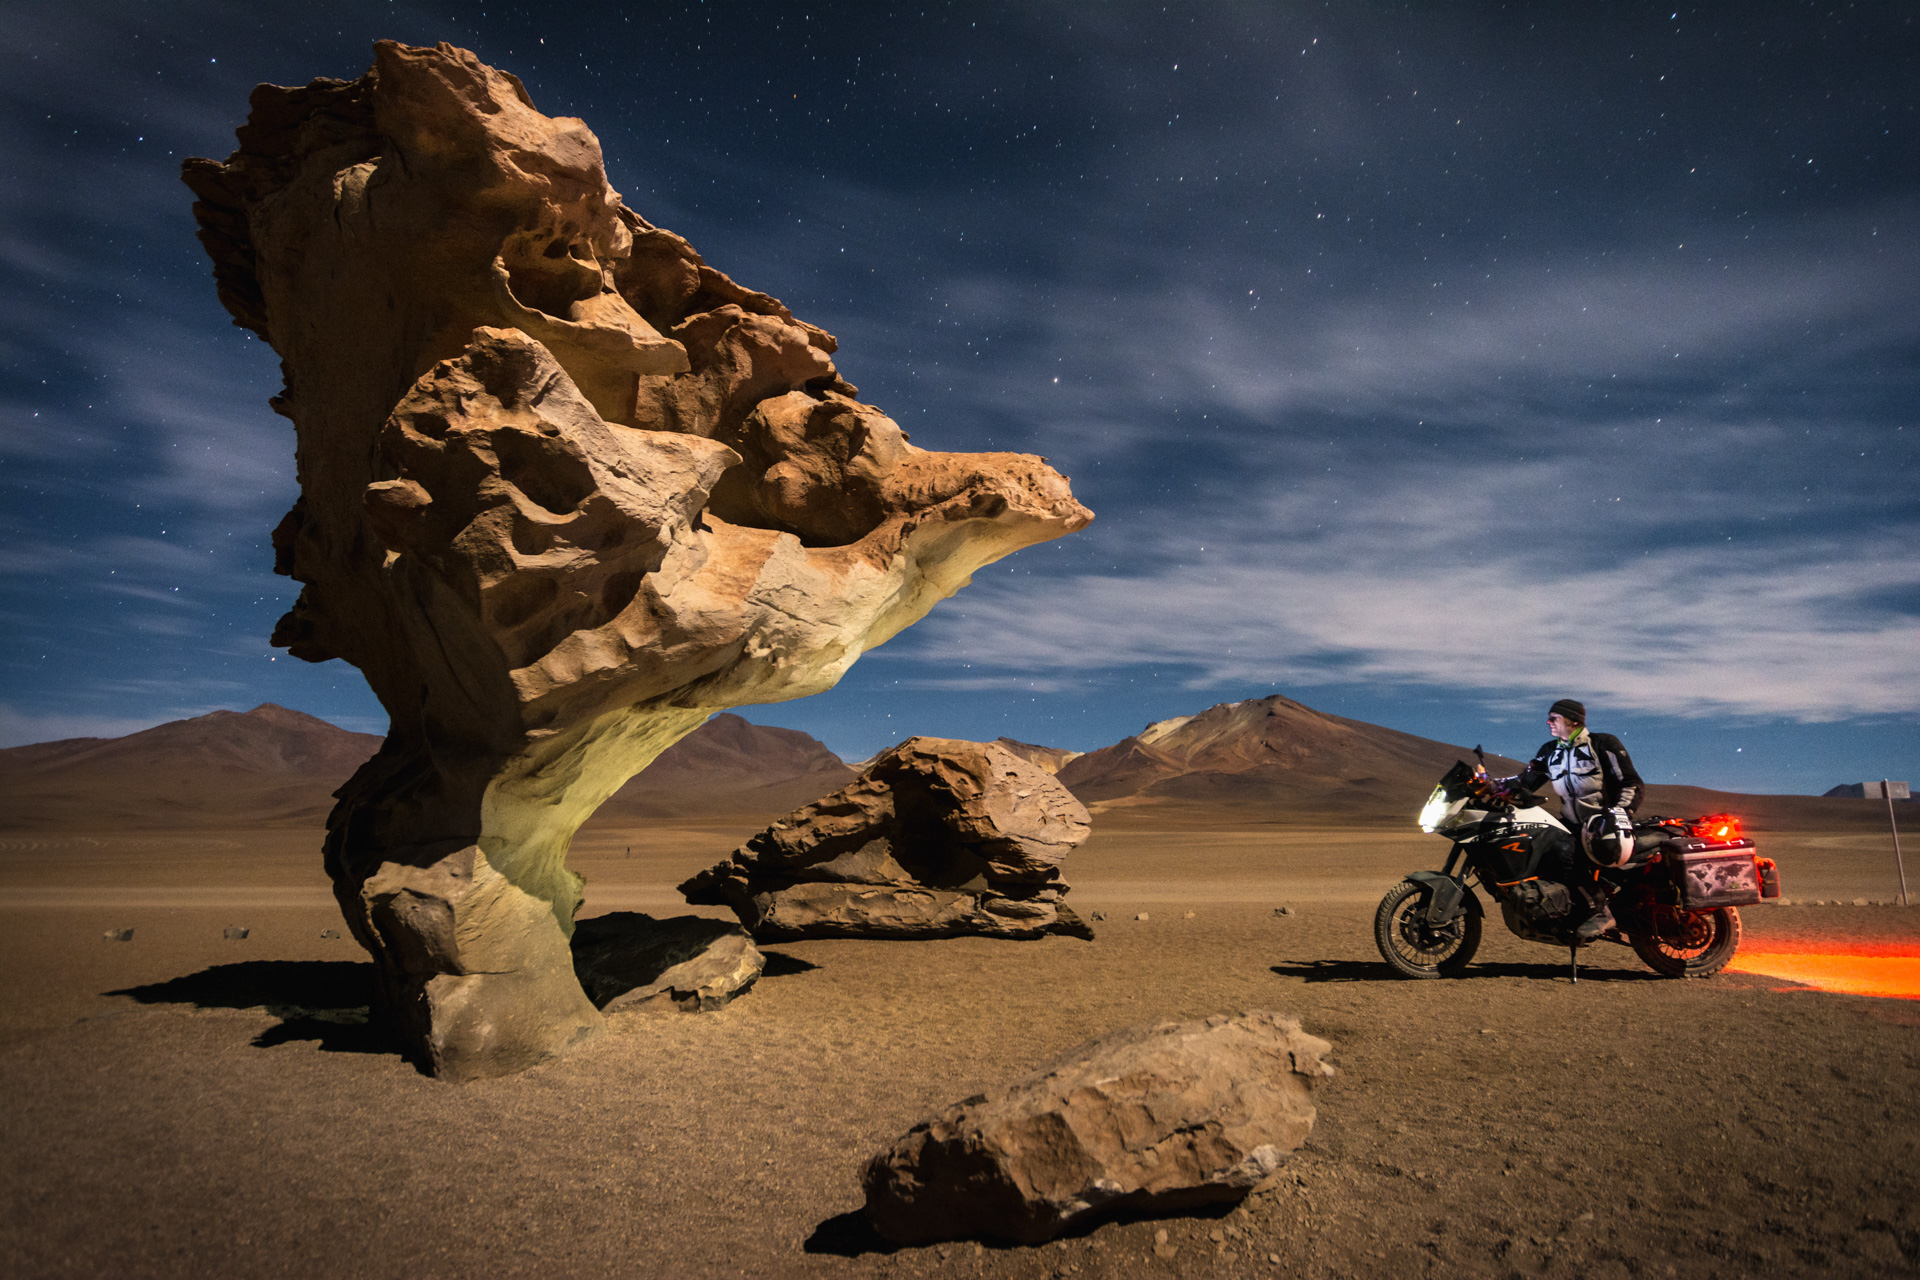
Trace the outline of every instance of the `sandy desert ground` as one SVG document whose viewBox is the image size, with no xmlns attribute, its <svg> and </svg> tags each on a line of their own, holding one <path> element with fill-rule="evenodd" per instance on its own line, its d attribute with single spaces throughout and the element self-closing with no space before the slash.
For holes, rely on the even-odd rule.
<svg viewBox="0 0 1920 1280">
<path fill-rule="evenodd" d="M 1437 864 L 1445 843 L 1410 831 L 1280 826 L 1162 831 L 1148 812 L 1111 815 L 1068 864 L 1076 907 L 1105 914 L 1096 941 L 779 944 L 757 989 L 714 1015 L 629 1016 L 575 1055 L 514 1078 L 453 1087 L 422 1076 L 364 1023 L 369 965 L 340 927 L 307 829 L 5 837 L 0 843 L 0 1076 L 8 1101 L 0 1127 L 0 1268 L 9 1276 L 1386 1276 L 1898 1276 L 1920 1271 L 1920 1001 L 1822 993 L 1759 973 L 1691 982 L 1657 979 L 1621 947 L 1600 948 L 1573 986 L 1561 953 L 1490 930 L 1479 965 L 1451 983 L 1391 979 L 1370 942 L 1372 904 L 1408 868 Z M 1252 1008 L 1288 1011 L 1334 1044 L 1339 1076 L 1323 1088 L 1315 1133 L 1271 1185 L 1222 1216 L 1109 1223 L 1046 1246 L 889 1248 L 861 1226 L 858 1176 L 865 1159 L 928 1112 L 1115 1026 Z M 589 877 L 588 909 L 681 913 L 671 883 L 725 853 L 757 822 L 646 829 L 598 823 L 584 830 L 573 863 Z M 1920 955 L 1920 909 L 1767 905 L 1746 910 L 1747 953 L 1811 951 Z M 1758 833 L 1795 899 L 1890 898 L 1893 865 L 1884 834 Z M 105 929 L 131 926 L 132 942 L 103 941 Z"/>
</svg>

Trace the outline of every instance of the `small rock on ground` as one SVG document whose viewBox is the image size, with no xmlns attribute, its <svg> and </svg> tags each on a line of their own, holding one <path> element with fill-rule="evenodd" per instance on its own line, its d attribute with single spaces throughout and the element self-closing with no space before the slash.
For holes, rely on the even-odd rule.
<svg viewBox="0 0 1920 1280">
<path fill-rule="evenodd" d="M 864 1180 L 867 1218 L 880 1235 L 901 1244 L 917 1244 L 977 1236 L 1028 1244 L 1050 1240 L 1079 1220 L 1118 1213 L 1168 1214 L 1243 1200 L 1311 1131 L 1315 1117 L 1310 1088 L 1334 1072 L 1323 1060 L 1331 1046 L 1304 1032 L 1297 1021 L 1268 1012 L 1124 1028 L 1080 1046 L 1020 1079 L 974 1095 L 915 1127 L 869 1163 Z M 1167 1258 L 1171 1247 L 1163 1227 L 1155 1252 Z"/>
<path fill-rule="evenodd" d="M 590 1001 L 605 1012 L 654 1011 L 711 1012 L 750 990 L 764 969 L 765 959 L 743 927 L 734 923 L 693 916 L 656 919 L 642 913 L 613 912 L 579 921 L 572 942 L 575 971 Z"/>
</svg>

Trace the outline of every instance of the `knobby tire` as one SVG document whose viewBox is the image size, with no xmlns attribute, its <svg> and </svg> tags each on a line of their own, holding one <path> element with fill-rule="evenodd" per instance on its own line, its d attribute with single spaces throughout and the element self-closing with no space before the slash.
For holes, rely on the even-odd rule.
<svg viewBox="0 0 1920 1280">
<path fill-rule="evenodd" d="M 1424 924 L 1424 888 L 1411 881 L 1403 881 L 1387 894 L 1376 911 L 1375 929 L 1376 945 L 1389 966 L 1402 976 L 1418 978 L 1454 977 L 1470 963 L 1482 940 L 1482 916 L 1468 905 L 1455 920 L 1435 931 Z"/>
<path fill-rule="evenodd" d="M 1727 906 L 1703 913 L 1682 912 L 1668 906 L 1656 909 L 1654 934 L 1634 933 L 1629 940 L 1634 950 L 1647 965 L 1662 976 L 1688 978 L 1707 977 L 1723 969 L 1738 949 L 1742 931 L 1737 909 Z"/>
</svg>

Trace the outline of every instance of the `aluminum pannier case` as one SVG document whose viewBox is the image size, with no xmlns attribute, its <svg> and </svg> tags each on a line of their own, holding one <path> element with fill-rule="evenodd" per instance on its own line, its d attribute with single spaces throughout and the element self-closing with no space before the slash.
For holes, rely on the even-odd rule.
<svg viewBox="0 0 1920 1280">
<path fill-rule="evenodd" d="M 1665 859 L 1671 864 L 1680 907 L 1689 911 L 1754 905 L 1762 900 L 1762 876 L 1753 840 L 1743 837 L 1727 840 L 1712 840 L 1697 837 L 1673 840 L 1665 852 Z"/>
</svg>

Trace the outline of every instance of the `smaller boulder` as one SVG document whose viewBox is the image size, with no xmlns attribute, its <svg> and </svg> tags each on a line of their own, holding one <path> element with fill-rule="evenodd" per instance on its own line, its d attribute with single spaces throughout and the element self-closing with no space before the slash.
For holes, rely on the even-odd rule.
<svg viewBox="0 0 1920 1280">
<path fill-rule="evenodd" d="M 249 928 L 237 926 L 228 926 L 223 931 L 223 938 L 227 941 L 238 941 L 248 939 L 250 932 Z"/>
<path fill-rule="evenodd" d="M 1060 864 L 1091 833 L 1087 810 L 1049 772 L 996 744 L 916 737 L 880 754 L 853 783 L 790 814 L 757 834 L 729 858 L 679 885 L 689 904 L 730 906 L 755 937 L 765 940 L 836 937 L 915 939 L 971 935 L 1024 940 L 1057 933 L 1091 940 L 1092 930 L 1063 902 L 1068 890 Z"/>
<path fill-rule="evenodd" d="M 765 958 L 743 928 L 733 923 L 693 916 L 656 919 L 641 913 L 614 912 L 577 921 L 572 944 L 575 971 L 589 1000 L 603 1012 L 708 1012 L 719 1009 L 751 988 L 764 970 Z"/>
<path fill-rule="evenodd" d="M 882 1236 L 902 1245 L 978 1236 L 1021 1244 L 1040 1243 L 1090 1217 L 1129 1213 L 1172 1213 L 1242 1199 L 1307 1138 L 1315 1118 L 1310 1089 L 1334 1070 L 1323 1061 L 1332 1048 L 1286 1016 L 1256 1012 L 1121 1030 L 1077 1048 L 1025 1078 L 964 1100 L 918 1126 L 869 1162 L 864 1179 L 867 1218 Z"/>
<path fill-rule="evenodd" d="M 130 927 L 110 929 L 104 933 L 103 939 L 107 941 L 119 941 L 124 942 L 133 940 L 134 929 Z"/>
</svg>

